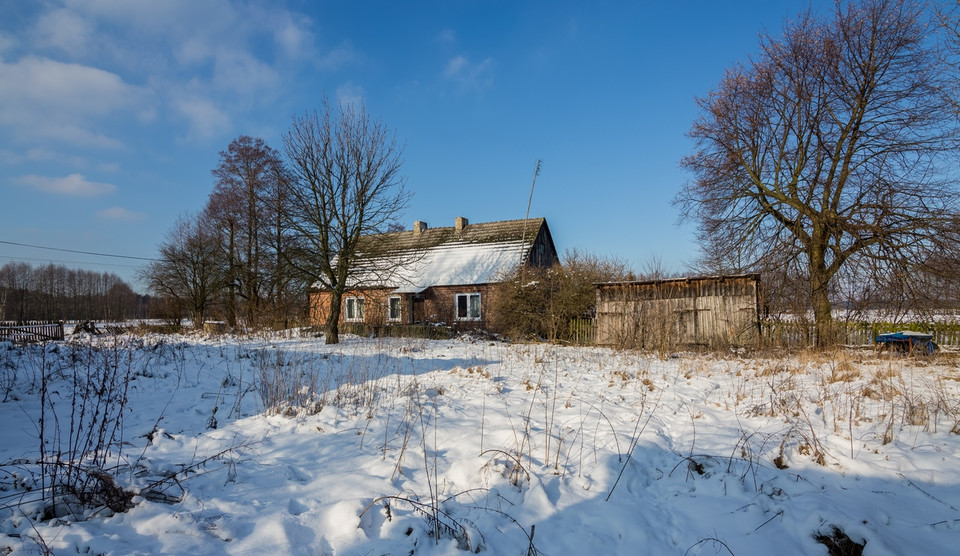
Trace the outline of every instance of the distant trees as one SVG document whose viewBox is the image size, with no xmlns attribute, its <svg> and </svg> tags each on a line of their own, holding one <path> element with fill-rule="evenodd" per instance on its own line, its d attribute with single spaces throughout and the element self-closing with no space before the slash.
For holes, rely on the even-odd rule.
<svg viewBox="0 0 960 556">
<path fill-rule="evenodd" d="M 13 321 L 105 320 L 114 321 L 143 318 L 147 316 L 149 301 L 147 297 L 136 294 L 128 284 L 115 274 L 80 270 L 52 264 L 36 267 L 26 263 L 11 262 L 0 268 L 0 321 Z"/>
<path fill-rule="evenodd" d="M 386 232 L 410 199 L 400 173 L 403 147 L 381 121 L 372 119 L 363 106 L 341 105 L 334 112 L 325 98 L 321 111 L 294 117 L 290 130 L 284 135 L 284 152 L 289 170 L 288 197 L 283 205 L 285 218 L 293 233 L 288 260 L 303 278 L 331 293 L 331 305 L 326 324 L 326 343 L 339 343 L 339 321 L 343 294 L 359 284 L 356 263 L 360 238 L 365 235 Z"/>
<path fill-rule="evenodd" d="M 838 2 L 830 20 L 823 20 L 808 12 L 789 24 L 781 37 L 762 36 L 760 53 L 754 61 L 731 68 L 713 93 L 698 102 L 703 113 L 690 130 L 697 147 L 682 163 L 695 177 L 676 199 L 685 216 L 698 222 L 700 238 L 713 266 L 723 271 L 774 271 L 785 285 L 802 282 L 806 307 L 811 308 L 818 328 L 818 343 L 832 341 L 831 297 L 846 286 L 876 281 L 891 287 L 908 285 L 911 273 L 925 271 L 938 254 L 956 250 L 957 190 L 943 171 L 944 156 L 953 155 L 957 145 L 957 127 L 949 96 L 949 71 L 930 36 L 934 30 L 923 5 L 909 0 L 864 0 L 860 2 Z"/>
</svg>

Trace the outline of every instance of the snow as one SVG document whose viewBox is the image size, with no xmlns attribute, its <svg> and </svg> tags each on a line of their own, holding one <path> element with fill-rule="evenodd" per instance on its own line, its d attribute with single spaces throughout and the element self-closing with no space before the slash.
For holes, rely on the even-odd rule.
<svg viewBox="0 0 960 556">
<path fill-rule="evenodd" d="M 431 286 L 445 286 L 496 283 L 520 267 L 525 244 L 520 241 L 506 241 L 485 243 L 452 243 L 424 250 L 422 258 L 407 267 L 398 270 L 394 283 L 401 284 L 394 293 L 417 293 Z"/>
<path fill-rule="evenodd" d="M 828 554 L 814 537 L 838 527 L 869 554 L 952 554 L 960 531 L 960 435 L 960 374 L 954 353 L 926 359 L 878 357 L 874 352 L 850 350 L 831 355 L 674 354 L 668 357 L 596 348 L 506 344 L 467 338 L 444 341 L 345 337 L 332 347 L 313 337 L 163 336 L 103 338 L 82 337 L 63 343 L 22 347 L 0 343 L 0 553 L 111 554 L 459 554 L 467 550 L 495 554 L 599 554 Z M 109 461 L 120 485 L 139 492 L 130 511 L 115 513 L 106 508 L 79 509 L 52 520 L 35 520 L 43 505 L 36 501 L 41 368 L 46 369 L 50 394 L 62 432 L 67 431 L 73 364 L 97 344 L 131 374 L 123 420 L 122 454 Z M 272 410 L 267 401 L 296 401 Z"/>
</svg>

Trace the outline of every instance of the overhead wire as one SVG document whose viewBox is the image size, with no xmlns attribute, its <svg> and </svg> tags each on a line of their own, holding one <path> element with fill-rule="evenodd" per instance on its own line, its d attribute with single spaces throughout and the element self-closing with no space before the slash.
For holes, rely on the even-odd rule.
<svg viewBox="0 0 960 556">
<path fill-rule="evenodd" d="M 0 240 L 0 244 L 4 244 L 25 247 L 71 253 L 107 257 L 148 261 L 156 261 L 159 259 L 145 257 L 111 254 L 88 251 L 68 249 L 43 246 L 8 241 Z"/>
</svg>

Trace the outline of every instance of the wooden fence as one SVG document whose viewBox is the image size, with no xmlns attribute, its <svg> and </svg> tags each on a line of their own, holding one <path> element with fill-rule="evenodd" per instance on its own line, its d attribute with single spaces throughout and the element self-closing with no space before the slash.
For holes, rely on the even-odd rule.
<svg viewBox="0 0 960 556">
<path fill-rule="evenodd" d="M 919 332 L 932 333 L 937 344 L 946 347 L 960 347 L 960 322 L 948 321 L 946 322 L 920 322 L 904 323 L 882 322 L 835 322 L 834 327 L 838 337 L 838 343 L 845 345 L 873 345 L 875 337 L 879 334 L 906 330 Z M 770 347 L 800 347 L 815 345 L 816 327 L 813 323 L 764 320 L 760 322 L 762 345 Z M 578 345 L 594 345 L 596 336 L 596 321 L 592 319 L 576 319 L 569 322 L 568 342 Z"/>
<path fill-rule="evenodd" d="M 574 319 L 569 322 L 569 328 L 567 337 L 569 342 L 575 345 L 593 345 L 596 341 L 596 319 L 583 318 L 581 319 Z"/>
<path fill-rule="evenodd" d="M 0 340 L 11 341 L 17 343 L 21 343 L 38 342 L 64 339 L 64 327 L 62 323 L 48 323 L 44 324 L 34 324 L 7 326 L 0 326 Z"/>
<path fill-rule="evenodd" d="M 872 345 L 877 334 L 901 331 L 911 331 L 932 333 L 935 342 L 941 346 L 960 347 L 960 322 L 919 322 L 903 323 L 881 322 L 835 322 L 833 326 L 837 335 L 838 343 L 845 345 Z M 815 343 L 816 327 L 813 323 L 761 320 L 762 340 L 765 346 L 786 347 L 809 346 Z"/>
</svg>

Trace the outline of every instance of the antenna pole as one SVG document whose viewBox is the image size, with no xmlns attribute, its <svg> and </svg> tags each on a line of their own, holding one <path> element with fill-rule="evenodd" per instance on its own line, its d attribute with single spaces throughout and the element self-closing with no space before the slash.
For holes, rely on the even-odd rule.
<svg viewBox="0 0 960 556">
<path fill-rule="evenodd" d="M 541 165 L 541 159 L 538 158 L 536 162 L 535 170 L 531 186 L 526 213 L 523 226 L 522 241 L 522 245 L 525 246 L 526 233 L 532 201 L 536 179 L 539 173 Z M 521 253 L 520 262 L 520 276 L 521 286 L 523 283 L 523 279 L 524 269 L 526 265 L 526 253 Z"/>
<path fill-rule="evenodd" d="M 536 164 L 535 170 L 531 186 L 527 209 L 525 219 L 529 219 L 530 209 L 532 204 L 532 200 L 536 179 L 539 173 L 541 165 L 541 159 L 538 158 Z"/>
</svg>

